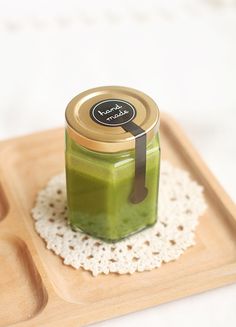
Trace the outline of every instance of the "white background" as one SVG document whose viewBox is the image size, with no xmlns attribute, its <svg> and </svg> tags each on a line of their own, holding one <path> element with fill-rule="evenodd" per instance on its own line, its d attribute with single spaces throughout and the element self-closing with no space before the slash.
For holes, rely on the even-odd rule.
<svg viewBox="0 0 236 327">
<path fill-rule="evenodd" d="M 0 138 L 3 139 L 53 127 L 62 126 L 64 122 L 64 112 L 66 105 L 73 96 L 88 88 L 103 85 L 122 85 L 137 88 L 147 93 L 155 99 L 161 111 L 166 111 L 176 118 L 211 169 L 234 200 L 236 200 L 236 184 L 235 171 L 236 145 L 236 1 L 215 0 L 135 1 L 122 0 L 118 1 L 74 1 L 70 0 L 58 1 L 0 0 Z M 236 285 L 233 285 L 129 315 L 98 324 L 96 326 L 177 326 L 236 326 Z"/>
</svg>

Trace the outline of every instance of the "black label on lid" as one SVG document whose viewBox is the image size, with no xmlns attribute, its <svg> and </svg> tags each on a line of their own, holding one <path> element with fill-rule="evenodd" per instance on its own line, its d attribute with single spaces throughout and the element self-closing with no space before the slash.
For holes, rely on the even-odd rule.
<svg viewBox="0 0 236 327">
<path fill-rule="evenodd" d="M 104 100 L 99 102 L 92 107 L 90 111 L 90 115 L 93 120 L 98 123 L 107 126 L 115 127 L 117 126 L 121 126 L 131 121 L 135 118 L 136 114 L 136 110 L 133 105 L 126 101 L 117 99 L 107 99 L 109 100 Z"/>
<path fill-rule="evenodd" d="M 142 202 L 146 197 L 148 193 L 148 190 L 145 185 L 146 183 L 146 134 L 144 130 L 132 121 L 136 115 L 136 110 L 134 106 L 130 103 L 126 101 L 117 99 L 108 99 L 99 102 L 94 105 L 90 110 L 90 116 L 96 123 L 110 127 L 122 126 L 123 129 L 128 132 L 135 136 L 135 175 L 134 180 L 133 189 L 130 195 L 130 201 L 135 204 Z"/>
</svg>

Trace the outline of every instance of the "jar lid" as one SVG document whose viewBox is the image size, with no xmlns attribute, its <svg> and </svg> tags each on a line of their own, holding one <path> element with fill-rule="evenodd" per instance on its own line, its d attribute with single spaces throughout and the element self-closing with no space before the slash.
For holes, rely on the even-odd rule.
<svg viewBox="0 0 236 327">
<path fill-rule="evenodd" d="M 157 132 L 159 125 L 160 117 L 159 110 L 155 102 L 147 95 L 137 90 L 131 88 L 116 86 L 105 86 L 91 89 L 79 94 L 71 100 L 67 107 L 66 112 L 67 132 L 71 138 L 81 145 L 92 150 L 102 152 L 116 152 L 135 148 L 135 139 L 138 135 L 134 130 L 131 132 L 132 126 L 139 127 L 138 136 L 145 132 L 148 143 Z"/>
</svg>

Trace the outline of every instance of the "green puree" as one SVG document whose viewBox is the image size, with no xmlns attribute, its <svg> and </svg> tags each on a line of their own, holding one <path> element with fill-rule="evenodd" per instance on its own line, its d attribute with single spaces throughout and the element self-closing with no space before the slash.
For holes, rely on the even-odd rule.
<svg viewBox="0 0 236 327">
<path fill-rule="evenodd" d="M 158 136 L 154 137 L 147 147 L 146 178 L 146 186 L 148 189 L 148 195 L 143 201 L 137 204 L 133 204 L 129 199 L 133 187 L 134 173 L 134 150 L 125 151 L 114 153 L 105 153 L 92 151 L 81 146 L 74 142 L 70 137 L 66 135 L 66 166 L 67 188 L 67 196 L 69 215 L 69 220 L 72 227 L 77 228 L 96 237 L 101 238 L 107 241 L 117 241 L 129 235 L 155 223 L 157 218 L 157 203 L 160 159 L 159 142 Z"/>
</svg>

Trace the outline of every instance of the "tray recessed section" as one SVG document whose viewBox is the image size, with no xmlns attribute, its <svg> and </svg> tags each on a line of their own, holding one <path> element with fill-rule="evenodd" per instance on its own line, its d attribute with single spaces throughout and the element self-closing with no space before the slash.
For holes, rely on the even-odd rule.
<svg viewBox="0 0 236 327">
<path fill-rule="evenodd" d="M 7 214 L 9 206 L 8 207 L 8 202 L 6 198 L 5 194 L 1 185 L 0 183 L 0 221 L 4 219 L 4 218 Z"/>
<path fill-rule="evenodd" d="M 47 301 L 47 297 L 40 277 L 34 265 L 33 261 L 25 243 L 20 239 L 14 236 L 6 234 L 0 234 L 0 327 L 5 326 L 22 321 L 25 321 L 35 316 L 45 305 Z"/>
</svg>

